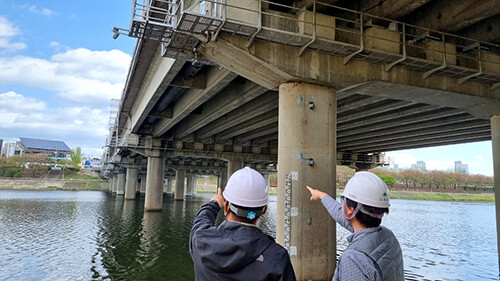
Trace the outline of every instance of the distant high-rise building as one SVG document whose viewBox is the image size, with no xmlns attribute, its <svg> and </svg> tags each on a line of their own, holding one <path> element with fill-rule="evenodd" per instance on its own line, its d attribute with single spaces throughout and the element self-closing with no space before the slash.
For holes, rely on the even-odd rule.
<svg viewBox="0 0 500 281">
<path fill-rule="evenodd" d="M 419 170 L 422 171 L 426 171 L 426 165 L 424 161 L 417 161 L 417 163 L 411 165 L 411 169 Z"/>
<path fill-rule="evenodd" d="M 463 163 L 460 161 L 455 161 L 455 173 L 469 173 L 468 164 Z"/>
</svg>

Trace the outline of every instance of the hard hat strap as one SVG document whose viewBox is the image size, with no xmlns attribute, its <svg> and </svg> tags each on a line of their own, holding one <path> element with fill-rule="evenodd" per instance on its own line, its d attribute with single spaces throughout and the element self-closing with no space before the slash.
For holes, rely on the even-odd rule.
<svg viewBox="0 0 500 281">
<path fill-rule="evenodd" d="M 229 204 L 229 208 L 236 216 L 249 219 L 250 220 L 256 219 L 258 217 L 263 214 L 265 210 L 265 206 L 261 208 L 248 209 L 240 208 L 239 208 L 234 205 L 230 203 Z"/>
<path fill-rule="evenodd" d="M 342 197 L 342 202 L 344 205 L 344 206 L 343 210 L 345 218 L 350 221 L 353 217 L 355 217 L 358 212 L 362 207 L 363 205 L 359 203 L 355 202 L 357 203 L 356 209 L 355 207 L 353 214 L 350 216 L 347 215 L 347 209 L 348 205 L 347 204 L 346 197 Z"/>
</svg>

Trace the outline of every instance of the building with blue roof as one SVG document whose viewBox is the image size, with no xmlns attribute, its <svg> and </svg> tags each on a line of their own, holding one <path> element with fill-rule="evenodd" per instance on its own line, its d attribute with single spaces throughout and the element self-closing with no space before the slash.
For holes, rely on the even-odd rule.
<svg viewBox="0 0 500 281">
<path fill-rule="evenodd" d="M 62 159 L 66 159 L 71 153 L 71 148 L 62 141 L 39 139 L 23 137 L 19 137 L 20 141 L 15 143 L 13 153 L 10 153 L 9 150 L 4 150 L 1 155 L 8 157 L 16 155 L 31 154 L 47 155 L 47 156 L 58 160 Z"/>
</svg>

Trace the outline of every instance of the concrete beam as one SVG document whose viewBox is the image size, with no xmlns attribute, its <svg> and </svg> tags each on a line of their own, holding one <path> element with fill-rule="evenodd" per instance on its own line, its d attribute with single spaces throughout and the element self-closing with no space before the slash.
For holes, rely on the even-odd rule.
<svg viewBox="0 0 500 281">
<path fill-rule="evenodd" d="M 362 129 L 358 131 L 354 132 L 347 136 L 341 133 L 337 134 L 337 142 L 342 143 L 361 140 L 363 139 L 380 138 L 380 136 L 386 134 L 381 134 L 381 131 L 385 131 L 389 134 L 403 134 L 410 131 L 419 131 L 431 128 L 437 130 L 436 127 L 449 126 L 459 127 L 463 125 L 467 126 L 472 125 L 483 125 L 485 121 L 476 119 L 470 115 L 462 116 L 457 116 L 448 117 L 424 121 L 401 125 L 378 127 Z"/>
<path fill-rule="evenodd" d="M 354 146 L 364 146 L 368 141 L 372 144 L 392 142 L 396 142 L 400 139 L 412 138 L 415 140 L 425 139 L 427 135 L 432 137 L 438 135 L 442 136 L 457 133 L 463 133 L 465 129 L 467 132 L 482 131 L 489 131 L 489 122 L 481 120 L 470 120 L 472 121 L 444 125 L 432 126 L 432 125 L 425 128 L 407 128 L 402 127 L 401 129 L 389 129 L 385 135 L 376 137 L 376 142 L 373 142 L 373 137 L 368 134 L 366 136 L 362 134 L 355 136 L 351 136 L 351 138 L 339 139 L 337 143 L 339 147 L 344 147 L 344 145 L 350 148 Z"/>
<path fill-rule="evenodd" d="M 226 36 L 225 34 L 221 34 L 217 41 L 210 41 L 209 43 L 201 44 L 197 50 L 208 59 L 256 83 L 270 90 L 277 89 L 278 85 L 283 82 L 293 80 L 293 76 L 277 67 L 267 63 L 245 50 L 243 46 L 248 40 L 241 38 L 238 41 L 243 44 L 239 45 L 235 45 L 230 36 Z"/>
<path fill-rule="evenodd" d="M 222 140 L 230 138 L 244 134 L 253 130 L 262 128 L 266 126 L 266 125 L 275 124 L 278 122 L 278 108 L 268 112 L 261 115 L 254 116 L 254 118 L 240 124 L 234 127 L 228 129 L 216 135 L 216 139 L 220 139 Z"/>
<path fill-rule="evenodd" d="M 428 136 L 421 139 L 416 139 L 415 137 L 403 138 L 389 142 L 382 142 L 372 143 L 368 145 L 357 145 L 353 146 L 347 145 L 339 145 L 338 149 L 342 151 L 353 151 L 370 153 L 371 152 L 382 152 L 390 150 L 412 149 L 422 147 L 437 146 L 445 144 L 452 144 L 482 141 L 491 139 L 490 129 L 481 127 L 481 128 L 470 130 L 470 133 L 463 133 L 463 131 L 457 131 L 440 134 L 438 133 L 432 136 Z"/>
<path fill-rule="evenodd" d="M 371 81 L 354 85 L 342 91 L 351 91 L 358 94 L 402 100 L 444 107 L 456 108 L 461 109 L 480 119 L 489 120 L 490 116 L 496 115 L 500 114 L 500 90 L 493 92 L 491 96 L 483 96 L 481 92 L 476 90 L 474 95 L 465 95 L 453 92 L 422 87 L 416 87 L 411 85 L 387 82 L 385 81 Z"/>
<path fill-rule="evenodd" d="M 368 14 L 391 19 L 398 19 L 424 5 L 432 0 L 367 0 L 358 0 L 358 11 L 364 12 Z"/>
<path fill-rule="evenodd" d="M 173 115 L 172 119 L 167 119 L 159 120 L 155 125 L 153 131 L 153 136 L 160 137 L 164 134 L 181 120 L 224 88 L 236 77 L 233 73 L 226 69 L 220 69 L 214 67 L 207 72 L 207 86 L 204 90 L 196 89 L 191 89 L 184 93 L 181 97 L 175 104 L 173 108 Z"/>
<path fill-rule="evenodd" d="M 175 138 L 182 138 L 202 127 L 230 112 L 242 105 L 258 97 L 267 92 L 268 90 L 248 80 L 243 83 L 233 83 L 222 91 L 216 96 L 205 104 L 202 109 L 202 113 L 196 116 L 192 116 L 180 123 L 175 133 Z"/>
<path fill-rule="evenodd" d="M 500 13 L 500 5 L 498 1 L 471 0 L 467 1 L 455 1 L 451 3 L 449 0 L 436 0 L 427 5 L 426 5 L 411 15 L 407 22 L 415 25 L 441 31 L 454 32 L 471 25 L 482 20 Z"/>
<path fill-rule="evenodd" d="M 461 101 L 456 95 L 452 97 L 444 93 L 450 93 L 463 94 L 457 96 L 476 96 L 491 99 L 500 99 L 500 87 L 494 89 L 488 84 L 470 80 L 462 84 L 458 82 L 459 78 L 431 75 L 424 79 L 424 73 L 403 68 L 395 67 L 386 73 L 384 64 L 377 64 L 354 59 L 345 64 L 343 57 L 308 50 L 298 57 L 299 48 L 264 41 L 256 40 L 249 49 L 244 48 L 248 39 L 221 33 L 217 41 L 213 41 L 201 45 L 202 52 L 211 60 L 228 68 L 246 78 L 270 89 L 277 88 L 281 81 L 301 81 L 330 86 L 336 89 L 344 89 L 370 81 L 390 82 L 394 85 L 404 85 L 433 92 L 433 95 L 426 95 L 423 103 L 434 104 L 433 100 L 437 98 L 441 101 L 449 99 L 448 102 Z M 383 96 L 385 92 L 378 90 L 378 95 Z M 419 92 L 413 91 L 414 96 L 419 97 Z M 233 59 L 226 59 L 227 55 Z"/>
<path fill-rule="evenodd" d="M 337 127 L 337 131 L 340 135 L 340 132 L 347 134 L 345 131 L 355 131 L 359 132 L 359 127 L 368 128 L 375 126 L 380 126 L 377 128 L 387 128 L 399 124 L 405 124 L 417 122 L 430 119 L 463 114 L 462 110 L 450 109 L 439 110 L 433 106 L 417 104 L 401 110 L 397 110 L 384 114 L 371 116 L 358 120 L 347 123 L 339 123 Z M 431 116 L 426 116 L 427 112 Z"/>
<path fill-rule="evenodd" d="M 500 14 L 496 15 L 481 21 L 473 25 L 467 27 L 457 32 L 459 35 L 470 38 L 483 41 L 484 42 L 496 43 L 496 44 L 500 43 Z"/>
<path fill-rule="evenodd" d="M 161 52 L 161 48 L 158 48 L 153 58 L 142 83 L 140 89 L 137 90 L 137 95 L 134 100 L 134 104 L 130 113 L 130 128 L 132 132 L 138 131 L 140 127 L 151 111 L 177 74 L 182 68 L 186 61 L 185 59 L 173 59 L 162 57 Z"/>
<path fill-rule="evenodd" d="M 265 113 L 273 109 L 278 107 L 278 94 L 273 91 L 269 91 L 258 99 L 255 99 L 238 108 L 238 110 L 234 110 L 220 117 L 207 125 L 196 131 L 196 138 L 203 139 L 230 128 L 238 124 Z"/>
</svg>

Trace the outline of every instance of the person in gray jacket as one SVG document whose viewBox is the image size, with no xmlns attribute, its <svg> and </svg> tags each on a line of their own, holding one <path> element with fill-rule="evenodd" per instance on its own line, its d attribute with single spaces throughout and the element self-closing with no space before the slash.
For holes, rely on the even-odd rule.
<svg viewBox="0 0 500 281">
<path fill-rule="evenodd" d="M 190 253 L 194 263 L 195 277 L 197 281 L 232 280 L 239 281 L 250 280 L 254 281 L 269 280 L 296 281 L 295 275 L 288 252 L 271 237 L 263 233 L 256 225 L 259 216 L 266 212 L 268 201 L 268 191 L 267 184 L 263 176 L 253 169 L 246 167 L 235 172 L 229 179 L 223 193 L 218 188 L 218 193 L 212 197 L 211 201 L 203 205 L 196 217 L 190 235 Z M 215 225 L 216 215 L 223 208 L 227 219 L 217 227 Z"/>
<path fill-rule="evenodd" d="M 370 172 L 363 171 L 355 174 L 348 182 L 341 196 L 341 204 L 326 193 L 310 187 L 306 186 L 311 193 L 311 200 L 320 200 L 334 220 L 349 231 L 353 233 L 347 237 L 349 245 L 340 257 L 332 280 L 380 281 L 385 280 L 404 281 L 404 267 L 402 253 L 399 242 L 391 230 L 380 225 L 384 213 L 389 213 L 389 197 L 387 185 L 376 175 Z"/>
</svg>

